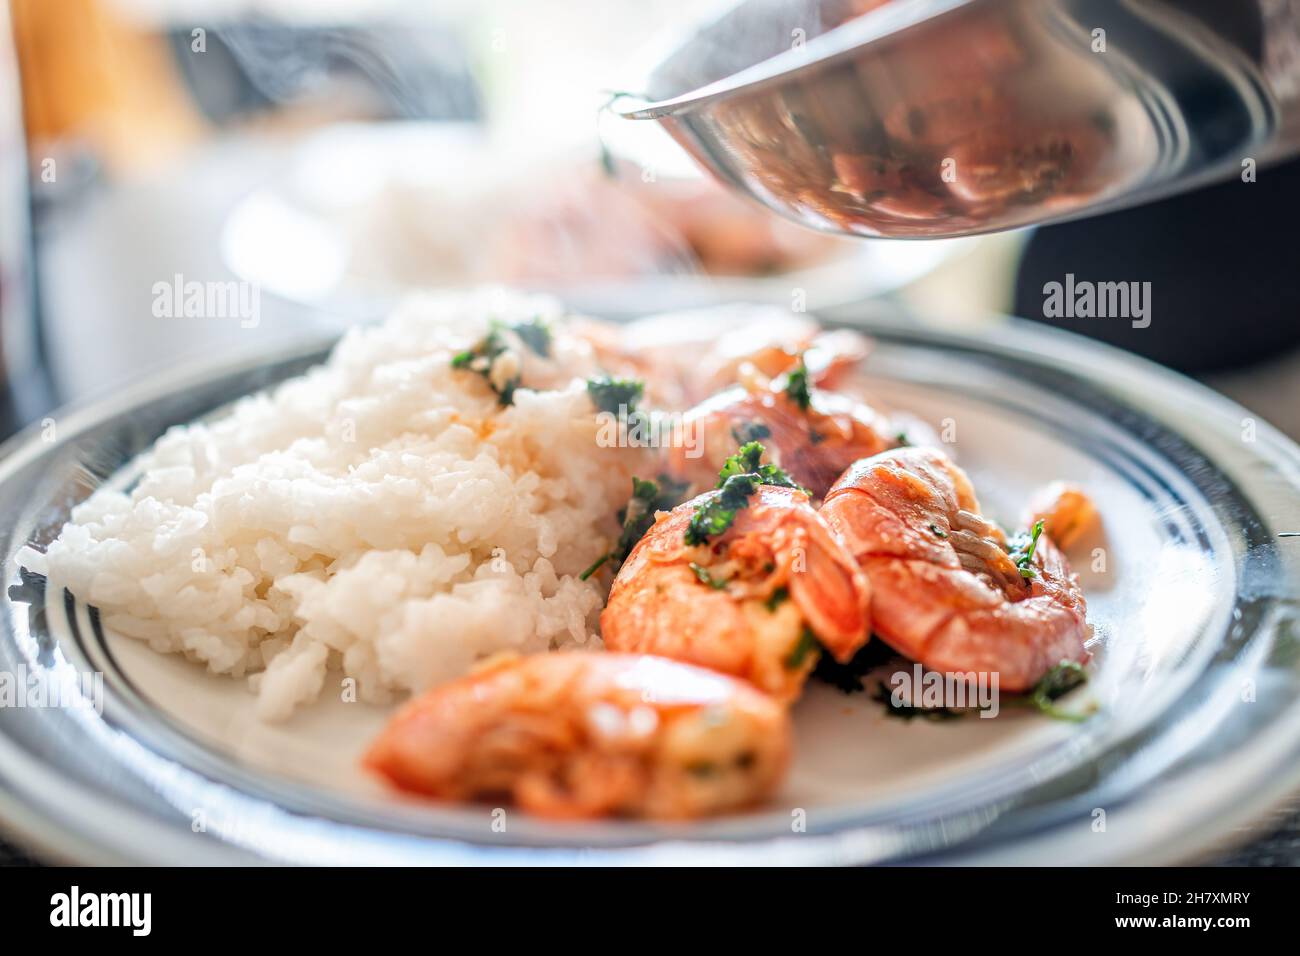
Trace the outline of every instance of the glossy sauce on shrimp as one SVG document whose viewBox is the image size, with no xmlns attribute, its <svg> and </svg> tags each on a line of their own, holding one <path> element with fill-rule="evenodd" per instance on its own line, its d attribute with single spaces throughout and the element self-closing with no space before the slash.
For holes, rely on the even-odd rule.
<svg viewBox="0 0 1300 956">
<path fill-rule="evenodd" d="M 896 650 L 931 669 L 948 673 L 998 673 L 1001 689 L 1016 692 L 1030 689 L 1047 671 L 1063 661 L 1086 661 L 1086 605 L 1078 580 L 1049 536 L 1008 544 L 1003 532 L 982 516 L 979 503 L 965 473 L 939 450 L 903 447 L 854 464 L 827 494 L 821 515 L 843 540 L 871 582 L 870 622 L 874 633 Z"/>
<path fill-rule="evenodd" d="M 611 375 L 644 380 L 648 402 L 659 409 L 679 412 L 733 385 L 760 386 L 795 367 L 802 359 L 813 383 L 832 388 L 869 353 L 868 339 L 850 330 L 823 331 L 814 321 L 774 307 L 764 309 L 719 307 L 710 309 L 653 316 L 624 325 L 586 319 L 572 324 L 574 331 L 589 343 L 599 364 Z"/>
<path fill-rule="evenodd" d="M 611 650 L 657 654 L 744 678 L 783 701 L 797 696 L 819 653 L 818 643 L 843 662 L 866 642 L 867 583 L 848 553 L 815 512 L 802 490 L 760 484 L 726 531 L 700 544 L 689 544 L 691 521 L 700 509 L 723 493 L 713 490 L 660 516 L 633 550 L 615 580 L 600 623 L 605 643 Z"/>
<path fill-rule="evenodd" d="M 648 656 L 582 652 L 503 657 L 491 660 L 474 673 L 426 692 L 399 711 L 370 749 L 364 763 L 403 790 L 445 800 L 510 799 L 527 811 L 552 818 L 585 818 L 615 815 L 681 819 L 737 809 L 761 801 L 777 787 L 789 760 L 791 723 L 784 707 L 742 681 L 677 662 Z"/>
<path fill-rule="evenodd" d="M 710 488 L 725 460 L 739 444 L 756 439 L 766 448 L 765 460 L 780 466 L 819 499 L 847 467 L 855 461 L 899 445 L 898 431 L 886 418 L 866 404 L 848 396 L 814 387 L 792 396 L 788 382 L 779 379 L 758 389 L 739 386 L 726 390 L 685 412 L 683 432 L 692 443 L 680 443 L 666 450 L 666 471 L 691 483 L 696 489 Z"/>
</svg>

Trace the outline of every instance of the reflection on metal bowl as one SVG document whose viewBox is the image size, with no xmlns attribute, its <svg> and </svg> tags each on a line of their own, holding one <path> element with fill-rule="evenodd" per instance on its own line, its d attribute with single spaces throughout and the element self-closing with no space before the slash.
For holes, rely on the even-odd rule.
<svg viewBox="0 0 1300 956">
<path fill-rule="evenodd" d="M 659 120 L 703 167 L 777 212 L 820 229 L 854 235 L 914 238 L 968 235 L 1060 219 L 1138 202 L 1237 171 L 1244 156 L 1266 162 L 1298 147 L 1293 121 L 1300 60 L 1278 56 L 1277 46 L 1300 42 L 1294 7 L 1277 13 L 1261 42 L 1260 21 L 1278 4 L 1130 3 L 1065 0 L 819 0 L 801 5 L 750 0 L 701 30 L 649 74 L 641 98 L 621 97 L 612 108 L 626 118 Z"/>
</svg>

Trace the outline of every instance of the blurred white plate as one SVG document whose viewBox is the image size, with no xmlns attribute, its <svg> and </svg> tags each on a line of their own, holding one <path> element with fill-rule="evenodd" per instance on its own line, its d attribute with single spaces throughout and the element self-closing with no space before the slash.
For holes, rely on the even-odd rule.
<svg viewBox="0 0 1300 956">
<path fill-rule="evenodd" d="M 483 217 L 508 214 L 490 205 L 496 182 L 514 188 L 534 168 L 539 192 L 565 187 L 555 180 L 579 173 L 577 160 L 516 160 L 509 152 L 485 144 L 477 128 L 450 124 L 348 125 L 331 128 L 307 140 L 277 180 L 247 195 L 232 210 L 221 232 L 221 258 L 238 279 L 258 284 L 264 293 L 350 319 L 382 317 L 413 286 L 499 281 L 557 295 L 576 311 L 613 318 L 741 301 L 790 305 L 796 293 L 811 312 L 853 304 L 900 289 L 972 246 L 973 239 L 919 243 L 877 242 L 813 236 L 808 240 L 827 244 L 826 254 L 801 267 L 759 277 L 670 272 L 604 277 L 561 281 L 471 272 L 467 262 L 494 237 Z M 595 196 L 584 214 L 607 222 L 578 240 L 596 245 L 607 240 L 631 242 L 636 230 L 634 201 L 625 198 L 626 207 L 608 208 L 610 195 Z M 540 242 L 535 255 L 543 259 L 549 252 Z"/>
</svg>

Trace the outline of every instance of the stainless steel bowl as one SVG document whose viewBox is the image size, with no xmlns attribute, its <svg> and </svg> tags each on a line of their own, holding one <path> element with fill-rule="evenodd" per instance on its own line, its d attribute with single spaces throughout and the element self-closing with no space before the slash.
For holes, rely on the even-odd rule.
<svg viewBox="0 0 1300 956">
<path fill-rule="evenodd" d="M 702 27 L 650 72 L 636 96 L 621 96 L 611 107 L 625 118 L 658 120 L 706 169 L 781 214 L 825 231 L 896 238 L 957 236 L 1007 229 L 1138 203 L 1211 180 L 1240 174 L 1300 149 L 1300 1 L 1284 0 L 748 0 Z"/>
</svg>

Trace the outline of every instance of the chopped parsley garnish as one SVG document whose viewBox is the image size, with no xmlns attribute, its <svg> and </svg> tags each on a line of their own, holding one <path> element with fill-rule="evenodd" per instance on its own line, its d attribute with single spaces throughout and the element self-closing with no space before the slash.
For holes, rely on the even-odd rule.
<svg viewBox="0 0 1300 956">
<path fill-rule="evenodd" d="M 700 582 L 709 586 L 714 589 L 720 590 L 726 587 L 726 579 L 717 579 L 713 578 L 708 569 L 698 563 L 692 562 L 688 565 Z"/>
<path fill-rule="evenodd" d="M 787 379 L 784 392 L 801 410 L 806 410 L 810 407 L 811 401 L 809 374 L 804 358 L 800 355 L 797 365 L 787 373 Z"/>
<path fill-rule="evenodd" d="M 627 504 L 619 513 L 622 531 L 614 549 L 602 556 L 580 575 L 581 580 L 586 580 L 607 562 L 613 560 L 616 571 L 654 522 L 656 511 L 669 510 L 679 504 L 688 487 L 687 483 L 675 481 L 666 475 L 660 475 L 658 482 L 634 477 L 632 481 L 632 493 Z"/>
<path fill-rule="evenodd" d="M 748 422 L 742 422 L 732 427 L 731 432 L 733 438 L 739 446 L 751 442 L 758 442 L 771 436 L 771 428 L 761 421 L 756 420 Z"/>
<path fill-rule="evenodd" d="M 835 687 L 844 693 L 848 694 L 865 691 L 865 685 L 862 678 L 870 671 L 894 658 L 896 654 L 890 647 L 876 638 L 871 638 L 847 663 L 839 663 L 832 655 L 822 654 L 813 672 L 812 677 Z"/>
<path fill-rule="evenodd" d="M 608 561 L 612 556 L 612 552 L 607 552 L 602 555 L 579 575 L 580 580 L 586 581 Z"/>
<path fill-rule="evenodd" d="M 512 375 L 504 377 L 496 376 L 494 381 L 493 365 L 511 351 L 502 334 L 503 326 L 493 321 L 485 338 L 474 347 L 456 354 L 451 361 L 451 368 L 475 371 L 481 375 L 496 394 L 501 405 L 512 405 L 514 393 L 520 383 L 520 376 L 517 371 Z"/>
<path fill-rule="evenodd" d="M 929 707 L 903 702 L 896 703 L 893 699 L 893 692 L 882 682 L 878 682 L 871 698 L 884 706 L 887 716 L 908 721 L 918 717 L 934 721 L 943 721 L 961 718 L 964 714 L 963 710 L 944 707 Z"/>
<path fill-rule="evenodd" d="M 621 409 L 626 413 L 632 413 L 644 392 L 644 383 L 636 380 L 603 377 L 587 380 L 587 391 L 593 403 L 598 410 L 618 415 Z"/>
<path fill-rule="evenodd" d="M 721 489 L 731 477 L 739 475 L 754 475 L 763 484 L 794 488 L 805 491 L 781 468 L 772 464 L 759 464 L 766 448 L 755 440 L 741 446 L 737 454 L 728 457 L 719 473 L 719 480 L 715 487 Z"/>
<path fill-rule="evenodd" d="M 517 355 L 513 355 L 514 371 L 509 375 L 494 374 L 494 365 L 504 356 L 512 352 L 510 344 L 503 333 L 514 332 L 525 346 L 540 356 L 548 358 L 551 352 L 552 335 L 549 325 L 539 318 L 534 318 L 510 326 L 493 319 L 484 339 L 471 348 L 455 354 L 451 360 L 451 368 L 479 372 L 497 395 L 501 405 L 510 405 L 521 380 Z"/>
<path fill-rule="evenodd" d="M 685 543 L 691 546 L 699 545 L 730 528 L 739 510 L 747 506 L 749 499 L 760 485 L 774 485 L 802 490 L 784 470 L 772 464 L 761 465 L 760 461 L 765 449 L 759 442 L 749 442 L 742 446 L 738 453 L 729 457 L 720 471 L 717 492 L 697 507 L 685 534 Z"/>
<path fill-rule="evenodd" d="M 516 325 L 512 328 L 524 344 L 540 357 L 549 357 L 551 353 L 552 333 L 549 325 L 539 318 L 534 318 Z"/>
<path fill-rule="evenodd" d="M 776 609 L 789 598 L 788 588 L 780 587 L 773 591 L 764 603 L 769 612 L 775 613 Z"/>
<path fill-rule="evenodd" d="M 623 525 L 623 530 L 618 541 L 614 555 L 620 565 L 654 522 L 656 511 L 670 510 L 681 502 L 688 486 L 686 482 L 678 482 L 665 475 L 661 475 L 658 482 L 633 478 L 633 492 L 626 507 L 621 510 L 619 517 Z"/>
<path fill-rule="evenodd" d="M 1055 719 L 1077 722 L 1087 719 L 1088 713 L 1072 713 L 1055 707 L 1056 700 L 1087 682 L 1088 678 L 1087 672 L 1079 663 L 1071 661 L 1062 661 L 1044 675 L 1025 698 L 1027 702 L 1041 712 Z"/>
<path fill-rule="evenodd" d="M 1032 560 L 1040 537 L 1043 531 L 1044 522 L 1040 519 L 1036 521 L 1028 534 L 1020 536 L 1013 544 L 1010 554 L 1019 569 L 1020 575 L 1028 581 L 1036 576 L 1036 572 L 1032 565 Z"/>
<path fill-rule="evenodd" d="M 737 453 L 728 457 L 719 472 L 719 478 L 715 488 L 722 488 L 728 479 L 733 476 L 756 472 L 759 466 L 762 455 L 765 449 L 758 441 L 744 443 L 739 449 Z"/>
<path fill-rule="evenodd" d="M 454 369 L 471 369 L 486 375 L 492 361 L 510 348 L 501 333 L 503 327 L 494 320 L 489 326 L 489 332 L 476 345 L 453 356 L 451 364 Z"/>
<path fill-rule="evenodd" d="M 815 635 L 806 625 L 802 631 L 798 640 L 783 662 L 786 669 L 795 670 L 802 666 L 810 653 L 819 654 L 820 647 Z"/>
<path fill-rule="evenodd" d="M 929 530 L 938 537 L 946 539 L 949 535 L 934 523 L 929 523 Z"/>
<path fill-rule="evenodd" d="M 910 441 L 906 432 L 904 431 L 899 431 L 895 436 L 895 441 L 898 447 L 910 447 L 912 443 Z"/>
<path fill-rule="evenodd" d="M 717 492 L 707 501 L 698 506 L 685 533 L 685 543 L 691 546 L 703 544 L 711 537 L 725 532 L 734 522 L 737 511 L 747 505 L 749 497 L 755 492 L 759 483 L 753 474 L 737 474 L 727 479 L 721 490 Z"/>
</svg>

